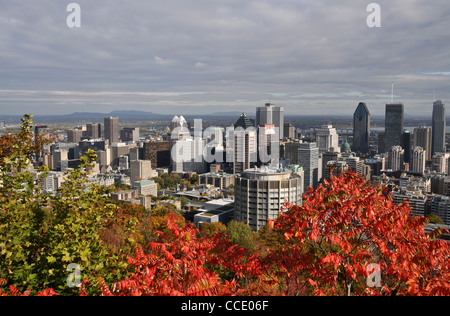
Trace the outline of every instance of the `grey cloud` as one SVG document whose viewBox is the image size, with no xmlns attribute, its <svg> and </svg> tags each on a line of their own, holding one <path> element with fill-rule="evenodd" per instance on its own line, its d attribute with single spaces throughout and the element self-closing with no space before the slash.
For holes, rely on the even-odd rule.
<svg viewBox="0 0 450 316">
<path fill-rule="evenodd" d="M 352 113 L 359 101 L 366 101 L 372 113 L 383 114 L 387 94 L 379 91 L 390 89 L 391 80 L 396 82 L 396 94 L 406 107 L 406 112 L 417 114 L 429 111 L 424 106 L 431 106 L 430 90 L 436 89 L 443 100 L 449 99 L 450 43 L 450 5 L 447 0 L 417 1 L 378 1 L 382 10 L 382 27 L 371 29 L 366 24 L 368 1 L 266 0 L 251 1 L 235 0 L 176 0 L 158 1 L 80 0 L 82 28 L 70 29 L 65 25 L 67 3 L 57 0 L 28 1 L 18 0 L 0 5 L 0 108 L 5 114 L 27 110 L 68 113 L 73 111 L 74 107 L 97 111 L 132 107 L 141 110 L 170 113 L 183 107 L 187 114 L 213 112 L 227 108 L 237 108 L 252 112 L 270 97 L 274 103 L 285 106 L 287 113 L 296 114 L 322 113 L 324 107 L 345 114 Z M 41 91 L 35 94 L 23 93 L 19 91 Z"/>
</svg>

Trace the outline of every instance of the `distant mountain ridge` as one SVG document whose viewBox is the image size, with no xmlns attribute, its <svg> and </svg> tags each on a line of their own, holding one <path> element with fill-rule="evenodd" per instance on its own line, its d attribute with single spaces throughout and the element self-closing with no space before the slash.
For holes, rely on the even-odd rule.
<svg viewBox="0 0 450 316">
<path fill-rule="evenodd" d="M 50 115 L 45 115 L 33 114 L 35 119 L 42 121 L 52 121 L 56 120 L 61 121 L 102 121 L 106 117 L 112 116 L 127 120 L 152 120 L 156 119 L 165 120 L 170 120 L 176 114 L 161 114 L 152 112 L 132 110 L 116 110 L 109 113 L 91 112 L 75 112 L 70 114 Z M 217 112 L 209 114 L 196 114 L 184 115 L 182 112 L 177 115 L 183 115 L 186 117 L 216 117 L 221 116 L 234 117 L 238 117 L 243 113 L 236 111 L 231 111 L 227 112 Z M 0 120 L 19 120 L 22 115 L 0 115 Z M 254 113 L 249 113 L 250 117 Z"/>
<path fill-rule="evenodd" d="M 247 111 L 227 111 L 210 113 L 186 114 L 181 112 L 176 114 L 161 114 L 152 112 L 132 110 L 115 110 L 109 113 L 91 112 L 75 112 L 70 114 L 50 115 L 40 115 L 32 112 L 36 121 L 45 122 L 67 122 L 71 121 L 88 122 L 103 122 L 104 118 L 109 116 L 118 117 L 122 120 L 134 120 L 138 121 L 143 120 L 171 120 L 174 115 L 183 115 L 186 119 L 205 118 L 228 118 L 237 120 L 243 112 L 250 118 L 255 118 L 255 112 Z M 352 115 L 339 114 L 317 115 L 290 115 L 285 112 L 285 121 L 299 119 L 317 120 L 332 119 L 343 119 L 352 118 Z M 21 115 L 4 115 L 0 114 L 0 121 L 11 122 L 20 122 Z M 405 119 L 414 120 L 424 120 L 423 116 L 405 115 Z M 385 116 L 379 115 L 373 115 L 371 120 L 383 120 Z M 446 120 L 450 120 L 448 116 Z M 431 116 L 429 120 L 431 123 Z"/>
</svg>

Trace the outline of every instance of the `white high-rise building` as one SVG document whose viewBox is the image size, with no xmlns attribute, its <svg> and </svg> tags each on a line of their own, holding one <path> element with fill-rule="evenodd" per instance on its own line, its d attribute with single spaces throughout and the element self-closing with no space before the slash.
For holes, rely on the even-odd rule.
<svg viewBox="0 0 450 316">
<path fill-rule="evenodd" d="M 243 172 L 247 169 L 252 168 L 257 162 L 258 156 L 257 131 L 247 116 L 243 113 L 233 127 L 234 128 L 227 128 L 226 143 L 226 147 L 227 161 L 233 163 L 233 174 L 238 174 Z"/>
<path fill-rule="evenodd" d="M 331 126 L 333 125 L 322 125 L 321 128 L 317 129 L 315 134 L 316 136 L 316 142 L 319 149 L 319 153 L 321 154 L 325 152 L 340 152 L 338 136 L 336 129 Z"/>
<path fill-rule="evenodd" d="M 238 128 L 234 130 L 234 152 L 233 169 L 233 173 L 236 174 L 241 173 L 255 165 L 257 161 L 257 134 L 256 130 L 244 130 Z"/>
<path fill-rule="evenodd" d="M 425 171 L 426 162 L 427 154 L 425 150 L 421 147 L 417 146 L 413 149 L 412 154 L 412 162 L 411 171 L 415 172 L 424 173 Z"/>
<path fill-rule="evenodd" d="M 404 158 L 404 151 L 402 147 L 400 146 L 392 146 L 389 151 L 388 154 L 388 164 L 387 168 L 393 170 L 391 171 L 395 171 L 402 170 Z"/>
</svg>

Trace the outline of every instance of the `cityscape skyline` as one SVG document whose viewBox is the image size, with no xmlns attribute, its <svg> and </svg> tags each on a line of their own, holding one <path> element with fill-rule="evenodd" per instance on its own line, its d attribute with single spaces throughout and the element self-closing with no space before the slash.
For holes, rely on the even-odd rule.
<svg viewBox="0 0 450 316">
<path fill-rule="evenodd" d="M 377 1 L 381 8 L 381 27 L 370 28 L 366 23 L 368 2 L 356 4 L 348 0 L 336 2 L 312 1 L 216 1 L 212 3 L 207 1 L 137 2 L 103 1 L 97 2 L 77 1 L 81 8 L 81 27 L 72 29 L 66 25 L 68 3 L 48 0 L 35 3 L 20 1 L 3 4 L 0 16 L 0 106 L 3 115 L 28 113 L 51 114 L 68 114 L 74 112 L 109 112 L 121 109 L 154 112 L 171 115 L 177 113 L 191 114 L 230 111 L 253 112 L 252 108 L 271 102 L 283 107 L 286 114 L 311 115 L 326 113 L 352 113 L 355 102 L 364 102 L 370 107 L 372 115 L 380 115 L 391 98 L 391 82 L 395 84 L 394 101 L 404 103 L 406 113 L 417 115 L 428 113 L 433 99 L 449 100 L 450 66 L 448 34 L 450 7 L 446 1 L 436 0 L 431 3 Z"/>
<path fill-rule="evenodd" d="M 267 311 L 272 314 L 280 309 L 264 296 L 450 295 L 450 129 L 446 109 L 450 100 L 450 5 L 448 0 L 408 0 L 365 2 L 346 0 L 204 0 L 136 1 L 104 0 L 38 1 L 16 0 L 0 4 L 0 296 L 61 295 L 226 297 L 226 302 L 175 302 L 169 306 L 178 311 Z M 235 300 L 231 297 L 253 296 L 265 299 Z"/>
</svg>

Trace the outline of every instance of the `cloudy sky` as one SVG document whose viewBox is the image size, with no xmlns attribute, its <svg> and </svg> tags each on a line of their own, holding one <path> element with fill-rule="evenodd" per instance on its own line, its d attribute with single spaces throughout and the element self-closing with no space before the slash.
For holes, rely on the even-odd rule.
<svg viewBox="0 0 450 316">
<path fill-rule="evenodd" d="M 450 2 L 446 0 L 377 0 L 381 8 L 381 28 L 369 28 L 367 24 L 367 6 L 373 1 L 349 0 L 128 0 L 78 0 L 81 10 L 81 28 L 68 28 L 66 21 L 68 16 L 67 7 L 72 1 L 54 0 L 0 0 L 0 114 L 62 114 L 82 111 L 91 112 L 108 112 L 121 109 L 139 110 L 171 114 L 195 114 L 232 111 L 255 112 L 255 108 L 270 100 L 278 106 L 284 106 L 287 114 L 299 115 L 336 113 L 351 115 L 360 101 L 366 102 L 372 114 L 384 114 L 384 105 L 390 102 L 392 81 L 395 87 L 394 96 L 396 102 L 404 102 L 406 114 L 430 116 L 434 91 L 437 98 L 450 105 Z"/>
</svg>

